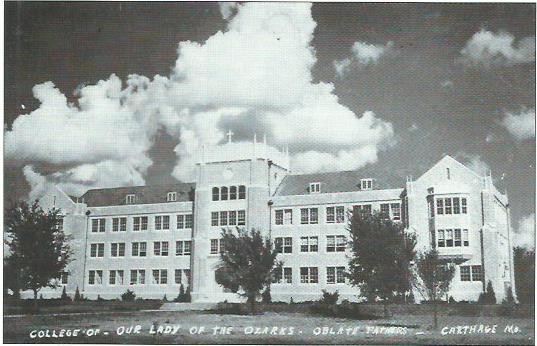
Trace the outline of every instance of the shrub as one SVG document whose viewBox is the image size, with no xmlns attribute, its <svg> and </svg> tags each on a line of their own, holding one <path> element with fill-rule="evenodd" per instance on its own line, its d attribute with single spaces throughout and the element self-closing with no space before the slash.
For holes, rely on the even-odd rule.
<svg viewBox="0 0 537 346">
<path fill-rule="evenodd" d="M 168 301 L 167 298 L 166 293 L 162 299 L 163 302 L 167 302 Z"/>
<path fill-rule="evenodd" d="M 82 298 L 80 294 L 78 286 L 77 286 L 75 291 L 74 300 L 76 302 L 78 302 L 82 300 Z"/>
<path fill-rule="evenodd" d="M 272 302 L 271 299 L 271 295 L 270 286 L 267 286 L 267 287 L 262 294 L 262 302 L 266 304 L 270 304 Z"/>
<path fill-rule="evenodd" d="M 478 303 L 483 304 L 496 304 L 496 299 L 494 290 L 492 284 L 493 283 L 489 280 L 487 285 L 486 292 L 482 292 L 479 297 L 478 302 Z"/>
<path fill-rule="evenodd" d="M 183 284 L 181 284 L 180 287 L 178 296 L 174 299 L 174 302 L 185 302 L 186 296 L 185 298 L 185 293 Z"/>
<path fill-rule="evenodd" d="M 134 292 L 127 289 L 127 291 L 121 295 L 121 300 L 125 302 L 130 302 L 134 301 L 136 296 Z"/>
<path fill-rule="evenodd" d="M 456 300 L 452 297 L 454 296 L 449 296 L 449 298 L 448 302 L 451 303 L 456 303 Z"/>
<path fill-rule="evenodd" d="M 510 286 L 507 291 L 506 296 L 502 302 L 502 304 L 515 304 L 515 300 L 513 294 L 512 288 Z"/>
<path fill-rule="evenodd" d="M 293 297 L 291 297 L 289 303 L 290 304 L 294 304 Z"/>
<path fill-rule="evenodd" d="M 71 301 L 71 298 L 67 295 L 66 290 L 66 286 L 64 286 L 62 291 L 61 298 L 59 298 L 63 301 Z"/>
<path fill-rule="evenodd" d="M 185 302 L 191 302 L 190 286 L 188 286 L 185 293 Z"/>
<path fill-rule="evenodd" d="M 102 302 L 100 301 L 104 301 L 104 300 L 98 293 L 97 300 L 97 301 Z"/>
<path fill-rule="evenodd" d="M 323 289 L 322 292 L 322 297 L 319 302 L 324 304 L 333 305 L 337 304 L 337 302 L 339 298 L 339 293 L 337 289 L 335 292 L 331 293 Z"/>
</svg>

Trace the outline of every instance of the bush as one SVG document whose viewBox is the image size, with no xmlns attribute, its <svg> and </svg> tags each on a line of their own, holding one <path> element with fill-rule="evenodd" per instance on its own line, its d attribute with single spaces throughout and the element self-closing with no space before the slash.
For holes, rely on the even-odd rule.
<svg viewBox="0 0 537 346">
<path fill-rule="evenodd" d="M 181 284 L 180 287 L 178 296 L 172 301 L 176 302 L 185 302 L 185 293 L 183 284 Z"/>
<path fill-rule="evenodd" d="M 75 291 L 74 300 L 76 302 L 78 302 L 82 300 L 82 298 L 80 294 L 78 286 L 77 286 Z"/>
<path fill-rule="evenodd" d="M 67 295 L 66 290 L 66 286 L 64 286 L 62 291 L 61 298 L 59 298 L 63 301 L 71 301 L 71 298 Z"/>
<path fill-rule="evenodd" d="M 125 302 L 131 302 L 135 300 L 136 296 L 134 292 L 127 289 L 127 291 L 121 295 L 121 300 Z"/>
<path fill-rule="evenodd" d="M 486 292 L 482 292 L 479 297 L 478 302 L 478 303 L 483 304 L 496 304 L 496 299 L 494 290 L 492 284 L 493 283 L 489 280 L 487 285 Z"/>
<path fill-rule="evenodd" d="M 163 302 L 167 302 L 168 300 L 166 295 L 166 293 L 162 299 Z"/>
<path fill-rule="evenodd" d="M 449 298 L 448 302 L 451 303 L 456 303 L 456 300 L 451 296 L 449 296 Z"/>
<path fill-rule="evenodd" d="M 267 286 L 267 287 L 262 294 L 262 302 L 266 304 L 270 304 L 272 302 L 271 299 L 271 295 L 270 286 Z"/>
<path fill-rule="evenodd" d="M 185 302 L 191 302 L 190 286 L 188 286 L 185 293 Z"/>
<path fill-rule="evenodd" d="M 512 288 L 510 286 L 507 291 L 506 296 L 502 302 L 502 304 L 511 304 L 509 305 L 515 304 L 515 300 L 513 294 Z"/>
<path fill-rule="evenodd" d="M 319 302 L 324 304 L 333 305 L 337 304 L 337 302 L 339 298 L 339 293 L 337 289 L 335 292 L 331 293 L 323 289 L 322 292 L 322 297 Z"/>
</svg>

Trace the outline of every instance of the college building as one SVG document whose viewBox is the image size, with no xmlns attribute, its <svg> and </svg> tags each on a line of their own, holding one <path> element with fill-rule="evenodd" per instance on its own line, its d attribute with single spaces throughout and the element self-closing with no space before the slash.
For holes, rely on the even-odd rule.
<svg viewBox="0 0 537 346">
<path fill-rule="evenodd" d="M 272 301 L 302 301 L 319 299 L 323 290 L 338 291 L 343 299 L 359 300 L 359 289 L 350 285 L 344 274 L 351 255 L 348 243 L 348 211 L 359 210 L 366 213 L 380 211 L 416 234 L 418 252 L 435 246 L 443 258 L 453 259 L 457 263 L 456 273 L 448 294 L 456 300 L 476 300 L 488 281 L 492 282 L 498 301 L 502 300 L 510 287 L 514 288 L 513 258 L 508 197 L 496 190 L 490 175 L 480 176 L 451 157 L 446 156 L 418 178 L 402 180 L 391 172 L 349 171 L 309 174 L 292 174 L 287 150 L 279 151 L 254 139 L 245 152 L 245 142 L 204 148 L 196 165 L 195 182 L 164 185 L 93 189 L 78 197 L 69 196 L 55 186 L 49 186 L 39 203 L 45 208 L 59 207 L 64 215 L 63 226 L 65 232 L 72 235 L 73 260 L 60 280 L 61 284 L 56 290 L 43 289 L 43 297 L 59 295 L 64 285 L 71 296 L 77 288 L 87 298 L 117 298 L 128 289 L 133 290 L 138 298 L 176 298 L 181 284 L 189 288 L 194 302 L 234 301 L 238 296 L 223 289 L 215 280 L 214 273 L 223 245 L 220 239 L 222 228 L 244 227 L 257 229 L 270 236 L 284 268 L 271 285 Z M 414 292 L 416 302 L 425 299 Z"/>
</svg>

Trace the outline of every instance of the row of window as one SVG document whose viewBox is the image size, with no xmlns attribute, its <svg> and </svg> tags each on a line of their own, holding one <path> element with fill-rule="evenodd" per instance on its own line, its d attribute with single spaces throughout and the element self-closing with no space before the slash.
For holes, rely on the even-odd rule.
<svg viewBox="0 0 537 346">
<path fill-rule="evenodd" d="M 440 229 L 437 232 L 437 243 L 438 247 L 462 247 L 460 246 L 469 247 L 469 234 L 467 229 L 448 229 L 444 230 Z"/>
<path fill-rule="evenodd" d="M 132 269 L 130 272 L 130 281 L 128 281 L 130 285 L 146 285 L 146 269 Z M 185 284 L 190 286 L 191 281 L 191 274 L 190 269 L 175 269 L 174 284 Z M 123 285 L 127 282 L 124 276 L 124 270 L 109 270 L 108 283 L 110 285 Z M 151 284 L 168 284 L 168 269 L 153 269 L 151 278 L 152 278 Z M 88 285 L 101 285 L 104 283 L 103 270 L 89 270 L 88 275 Z"/>
<path fill-rule="evenodd" d="M 359 184 L 360 190 L 371 190 L 372 188 L 373 179 L 369 178 L 365 179 L 361 179 Z M 311 182 L 310 184 L 309 182 L 309 186 L 308 190 L 310 194 L 321 193 L 321 182 Z"/>
<path fill-rule="evenodd" d="M 463 214 L 467 214 L 467 198 L 451 197 L 445 198 L 436 198 L 436 211 L 437 215 Z"/>
<path fill-rule="evenodd" d="M 345 277 L 346 277 L 345 266 L 339 266 L 337 267 L 326 267 L 326 284 L 337 284 L 346 282 Z M 306 284 L 313 283 L 319 283 L 319 272 L 318 267 L 300 267 L 300 283 Z M 278 283 L 293 284 L 293 268 L 289 267 L 285 267 L 273 274 L 272 283 Z"/>
<path fill-rule="evenodd" d="M 345 206 L 329 206 L 331 207 L 326 207 L 325 222 L 329 224 L 332 223 L 345 223 Z M 384 203 L 380 205 L 382 214 L 393 219 L 395 221 L 401 220 L 401 203 Z M 319 220 L 318 215 L 319 215 L 318 208 L 301 208 L 300 213 L 301 217 L 300 222 L 302 224 L 318 224 Z M 293 224 L 293 210 L 289 208 L 290 209 L 279 209 L 275 210 L 275 225 L 288 225 Z M 372 214 L 372 207 L 370 204 L 353 206 L 359 213 L 368 214 Z"/>
<path fill-rule="evenodd" d="M 226 187 L 228 186 L 216 187 L 212 187 L 212 200 L 217 201 L 221 200 L 222 201 L 228 200 L 245 199 L 246 197 L 246 188 L 243 184 L 239 186 L 234 186 Z"/>
<path fill-rule="evenodd" d="M 191 255 L 191 240 L 175 241 L 176 246 L 175 251 L 176 256 L 187 256 Z M 147 242 L 131 242 L 131 256 L 136 257 L 147 257 Z M 169 241 L 155 241 L 153 244 L 153 252 L 154 256 L 168 256 L 169 252 Z M 126 242 L 122 242 L 118 243 L 110 243 L 110 257 L 125 257 Z M 105 243 L 92 243 L 90 246 L 90 257 L 98 258 L 99 257 L 104 257 L 105 249 Z"/>
<path fill-rule="evenodd" d="M 176 216 L 176 229 L 191 229 L 193 226 L 193 214 L 180 214 Z M 154 230 L 170 230 L 170 215 L 156 215 L 154 218 Z M 132 231 L 143 231 L 148 229 L 148 223 L 149 219 L 148 216 L 138 216 L 133 218 Z M 127 228 L 127 217 L 117 217 L 112 219 L 112 232 L 126 232 Z M 106 218 L 94 218 L 92 221 L 91 233 L 104 233 L 106 230 Z"/>
<path fill-rule="evenodd" d="M 246 224 L 246 214 L 245 210 L 237 210 L 235 211 L 229 211 L 211 212 L 211 226 L 240 226 Z"/>
<path fill-rule="evenodd" d="M 481 265 L 474 265 L 472 266 L 460 266 L 460 281 L 482 281 L 483 279 L 483 274 Z"/>
<path fill-rule="evenodd" d="M 347 241 L 345 235 L 326 235 L 326 253 L 339 252 L 345 252 L 347 245 Z M 318 236 L 301 236 L 300 239 L 300 252 L 304 253 L 309 252 L 318 252 L 319 248 L 319 241 Z M 293 242 L 292 237 L 275 237 L 274 240 L 274 245 L 276 252 L 284 254 L 293 253 Z"/>
</svg>

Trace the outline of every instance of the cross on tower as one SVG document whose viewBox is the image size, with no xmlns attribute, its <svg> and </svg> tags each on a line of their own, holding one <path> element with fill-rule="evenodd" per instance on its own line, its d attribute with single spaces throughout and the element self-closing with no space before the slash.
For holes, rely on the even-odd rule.
<svg viewBox="0 0 537 346">
<path fill-rule="evenodd" d="M 226 135 L 228 136 L 228 143 L 231 143 L 231 139 L 234 134 L 231 130 L 229 130 Z"/>
</svg>

